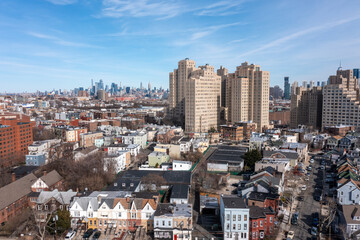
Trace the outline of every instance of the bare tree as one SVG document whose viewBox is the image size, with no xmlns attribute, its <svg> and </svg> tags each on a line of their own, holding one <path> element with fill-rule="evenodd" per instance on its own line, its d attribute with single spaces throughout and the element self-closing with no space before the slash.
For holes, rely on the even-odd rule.
<svg viewBox="0 0 360 240">
<path fill-rule="evenodd" d="M 145 176 L 141 179 L 142 187 L 143 185 L 143 190 L 151 191 L 155 191 L 159 190 L 161 186 L 165 183 L 166 183 L 166 181 L 162 176 L 152 173 Z"/>
</svg>

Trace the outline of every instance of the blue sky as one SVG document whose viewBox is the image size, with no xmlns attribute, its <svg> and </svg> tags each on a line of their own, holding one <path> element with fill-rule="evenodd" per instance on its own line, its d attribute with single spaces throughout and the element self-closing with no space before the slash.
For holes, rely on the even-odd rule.
<svg viewBox="0 0 360 240">
<path fill-rule="evenodd" d="M 70 89 L 81 86 L 88 87 L 91 80 L 103 79 L 106 84 L 122 82 L 123 86 L 139 86 L 142 81 L 145 87 L 150 80 L 152 86 L 168 88 L 168 73 L 177 67 L 178 61 L 187 57 L 195 60 L 197 65 L 210 64 L 216 67 L 223 65 L 233 72 L 236 66 L 245 61 L 261 65 L 263 70 L 271 71 L 271 85 L 283 85 L 283 76 L 290 76 L 290 81 L 326 81 L 328 76 L 335 73 L 340 61 L 344 68 L 360 67 L 360 0 L 213 0 L 178 1 L 166 0 L 1 0 L 0 5 L 0 92 L 16 92 L 57 89 Z"/>
</svg>

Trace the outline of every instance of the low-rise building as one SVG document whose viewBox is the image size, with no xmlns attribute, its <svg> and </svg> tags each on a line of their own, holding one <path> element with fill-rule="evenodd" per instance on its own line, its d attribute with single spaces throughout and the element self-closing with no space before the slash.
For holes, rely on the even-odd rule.
<svg viewBox="0 0 360 240">
<path fill-rule="evenodd" d="M 172 169 L 175 171 L 188 171 L 190 170 L 192 166 L 192 162 L 188 161 L 174 160 L 173 159 L 172 165 Z"/>
<path fill-rule="evenodd" d="M 245 203 L 244 199 L 233 195 L 222 195 L 220 199 L 220 214 L 222 227 L 224 234 L 224 240 L 235 239 L 249 239 L 249 228 L 250 212 Z"/>
<path fill-rule="evenodd" d="M 359 233 L 360 227 L 360 209 L 359 205 L 344 205 L 342 206 L 343 214 L 345 219 L 346 229 L 346 236 L 350 239 L 358 239 L 360 236 L 360 231 Z"/>
<path fill-rule="evenodd" d="M 29 166 L 41 166 L 45 164 L 46 162 L 46 157 L 45 153 L 42 153 L 38 154 L 30 154 L 25 156 L 26 165 Z"/>
<path fill-rule="evenodd" d="M 69 210 L 70 202 L 72 198 L 76 196 L 77 193 L 71 190 L 64 192 L 59 191 L 56 189 L 52 191 L 41 191 L 37 199 L 36 204 L 34 207 L 35 213 L 35 220 L 41 222 L 46 222 L 47 220 L 48 215 L 53 213 L 57 211 L 58 210 Z"/>
<path fill-rule="evenodd" d="M 190 188 L 189 185 L 183 184 L 175 184 L 172 186 L 170 198 L 170 203 L 181 204 L 186 204 L 188 203 L 189 193 Z"/>
<path fill-rule="evenodd" d="M 170 159 L 170 156 L 165 153 L 161 152 L 153 152 L 149 154 L 148 157 L 149 166 L 152 167 L 158 167 L 163 163 L 168 163 Z"/>
<path fill-rule="evenodd" d="M 80 147 L 84 147 L 85 148 L 90 147 L 95 145 L 96 138 L 97 139 L 102 139 L 103 135 L 103 133 L 101 132 L 88 132 L 86 133 L 80 134 Z"/>
<path fill-rule="evenodd" d="M 257 206 L 249 206 L 250 212 L 250 224 L 249 222 L 250 230 L 249 239 L 254 240 L 265 239 L 265 236 L 269 237 L 274 233 L 275 221 L 275 213 L 271 207 L 266 208 L 262 208 Z"/>
<path fill-rule="evenodd" d="M 159 203 L 154 214 L 154 239 L 176 239 L 191 240 L 192 238 L 193 221 L 192 220 L 192 204 L 179 204 L 163 203 Z"/>
<path fill-rule="evenodd" d="M 130 164 L 130 152 L 128 151 L 119 151 L 117 152 L 112 154 L 108 154 L 107 157 L 104 158 L 104 162 L 105 166 L 104 165 L 105 170 L 108 170 L 110 166 L 111 167 L 114 169 L 115 173 L 117 173 L 126 169 L 127 169 Z"/>
</svg>

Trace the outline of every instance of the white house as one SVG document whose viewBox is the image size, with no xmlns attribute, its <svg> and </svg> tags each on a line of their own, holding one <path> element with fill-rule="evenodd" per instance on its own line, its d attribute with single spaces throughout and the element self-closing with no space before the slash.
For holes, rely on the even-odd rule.
<svg viewBox="0 0 360 240">
<path fill-rule="evenodd" d="M 347 205 L 360 204 L 360 188 L 356 183 L 356 182 L 351 179 L 349 179 L 349 180 L 337 188 L 337 199 L 339 204 L 343 205 Z"/>
<path fill-rule="evenodd" d="M 192 166 L 192 162 L 188 161 L 174 160 L 173 161 L 173 170 L 176 171 L 188 171 L 190 170 Z"/>
<path fill-rule="evenodd" d="M 222 195 L 220 201 L 220 212 L 221 222 L 224 234 L 224 240 L 241 239 L 249 239 L 249 225 L 250 213 L 243 199 L 239 197 L 232 195 Z"/>
</svg>

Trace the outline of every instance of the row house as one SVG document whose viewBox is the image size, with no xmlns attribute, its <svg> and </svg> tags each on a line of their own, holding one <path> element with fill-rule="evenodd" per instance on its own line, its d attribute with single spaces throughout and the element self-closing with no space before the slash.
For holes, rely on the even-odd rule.
<svg viewBox="0 0 360 240">
<path fill-rule="evenodd" d="M 193 219 L 192 210 L 192 204 L 181 204 L 163 203 L 157 204 L 157 208 L 154 214 L 154 239 L 175 239 L 192 240 L 192 232 L 193 226 L 192 217 Z"/>
<path fill-rule="evenodd" d="M 65 192 L 59 191 L 56 189 L 52 191 L 42 191 L 37 198 L 36 205 L 32 206 L 35 211 L 35 220 L 38 222 L 46 222 L 49 215 L 50 215 L 59 210 L 62 211 L 67 211 L 69 210 L 69 206 L 72 198 L 76 196 L 77 193 L 72 191 L 73 190 L 69 190 Z"/>
<path fill-rule="evenodd" d="M 150 196 L 142 198 L 138 197 L 132 197 L 129 192 L 94 192 L 88 196 L 82 197 L 76 197 L 71 204 L 70 209 L 70 214 L 72 218 L 72 227 L 78 226 L 78 224 L 85 224 L 87 228 L 96 228 L 102 231 L 106 231 L 107 230 L 115 232 L 131 231 L 134 232 L 137 228 L 142 227 L 147 231 L 151 231 L 153 228 L 153 215 L 156 209 L 159 200 L 158 196 Z"/>
<path fill-rule="evenodd" d="M 222 227 L 224 233 L 223 240 L 233 240 L 249 239 L 249 223 L 250 211 L 247 207 L 244 199 L 233 195 L 222 195 L 220 199 L 220 215 Z"/>
<path fill-rule="evenodd" d="M 271 207 L 265 208 L 260 207 L 256 206 L 249 206 L 250 212 L 250 224 L 249 222 L 250 229 L 249 238 L 250 240 L 254 240 L 265 239 L 265 235 L 268 239 L 274 232 L 275 222 L 275 213 L 273 209 Z"/>
</svg>

